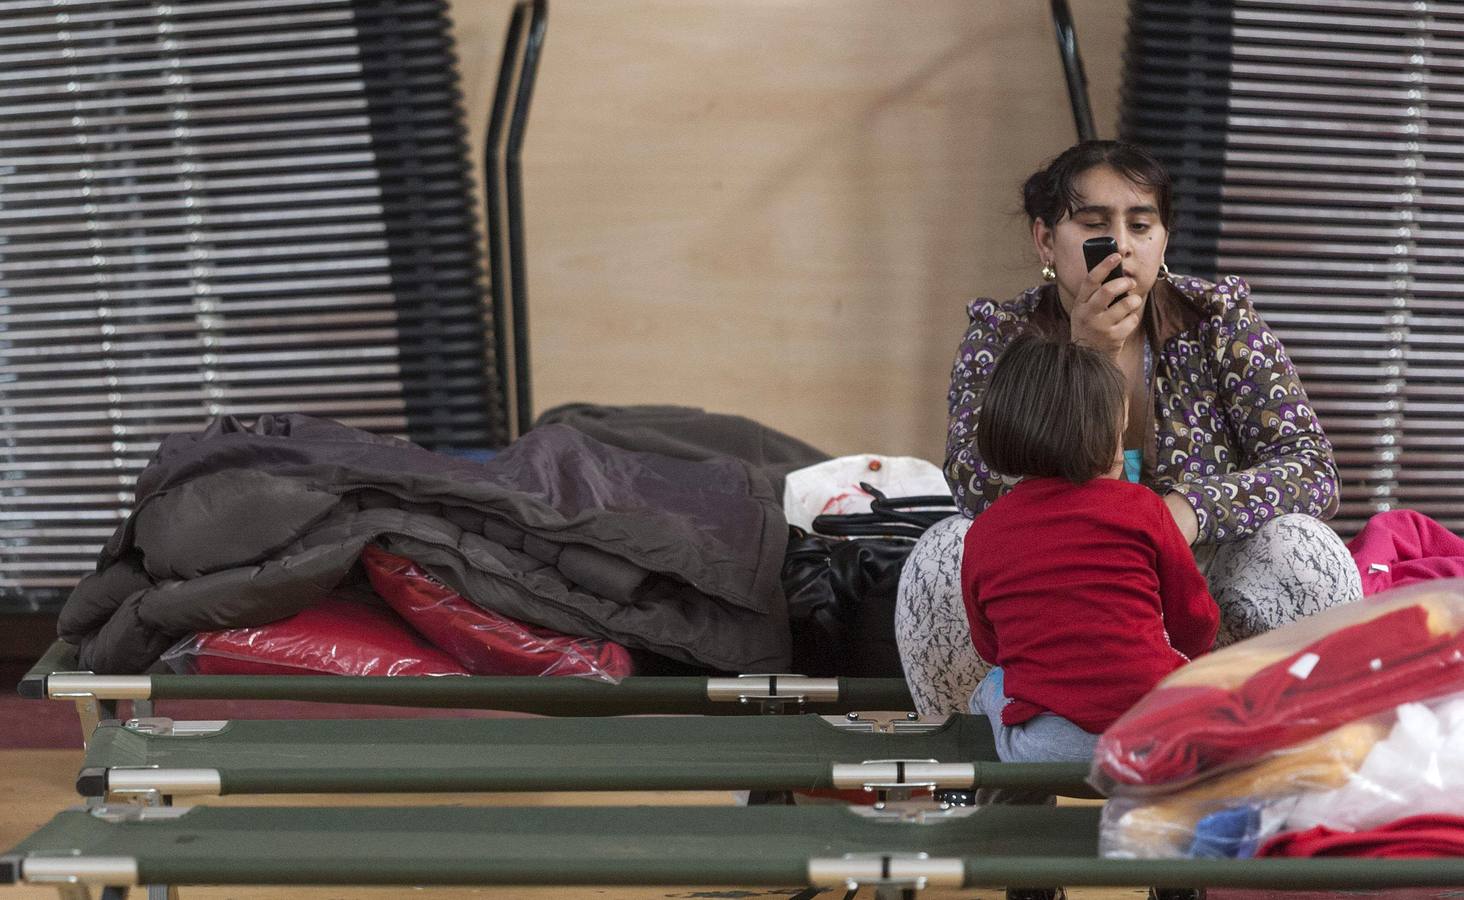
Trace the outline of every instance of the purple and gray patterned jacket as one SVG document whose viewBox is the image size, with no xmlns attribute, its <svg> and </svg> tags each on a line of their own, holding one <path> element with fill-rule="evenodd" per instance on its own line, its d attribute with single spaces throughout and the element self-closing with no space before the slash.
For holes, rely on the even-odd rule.
<svg viewBox="0 0 1464 900">
<path fill-rule="evenodd" d="M 1147 305 L 1145 327 L 1151 341 L 1154 426 L 1144 447 L 1140 481 L 1158 493 L 1181 492 L 1196 510 L 1199 527 L 1197 544 L 1230 542 L 1255 532 L 1265 521 L 1291 512 L 1327 519 L 1337 510 L 1337 476 L 1332 451 L 1284 348 L 1250 304 L 1248 285 L 1238 277 L 1226 276 L 1214 284 L 1192 276 L 1176 276 L 1156 286 Z M 1016 482 L 988 469 L 976 450 L 975 429 L 986 381 L 1000 352 L 1018 335 L 1033 327 L 1065 339 L 1069 324 L 1053 286 L 1037 286 L 1002 304 L 983 298 L 969 303 L 970 324 L 956 357 L 948 399 L 950 418 L 944 470 L 959 507 L 971 517 L 981 512 Z"/>
</svg>

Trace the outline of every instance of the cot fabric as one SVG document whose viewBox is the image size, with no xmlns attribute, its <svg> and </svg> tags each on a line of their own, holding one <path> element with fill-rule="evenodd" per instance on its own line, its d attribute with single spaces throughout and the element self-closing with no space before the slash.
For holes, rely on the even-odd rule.
<svg viewBox="0 0 1464 900">
<path fill-rule="evenodd" d="M 23 881 L 31 859 L 49 858 L 53 869 L 96 857 L 135 861 L 138 884 L 500 885 L 837 885 L 842 877 L 810 873 L 810 860 L 864 857 L 877 874 L 885 858 L 914 873 L 925 868 L 915 854 L 957 859 L 960 886 L 1070 884 L 1125 886 L 1148 884 L 1294 889 L 1357 889 L 1464 885 L 1464 859 L 1113 860 L 1096 858 L 1097 808 L 989 807 L 945 820 L 905 823 L 872 820 L 835 807 L 376 807 L 196 807 L 175 818 L 116 824 L 80 809 L 61 813 L 0 860 L 0 881 Z"/>
<path fill-rule="evenodd" d="M 675 718 L 667 717 L 422 720 L 239 720 L 212 734 L 158 735 L 116 725 L 101 725 L 88 743 L 85 766 L 94 770 L 120 766 L 218 770 L 223 794 L 328 791 L 687 790 L 746 789 L 785 790 L 832 787 L 831 765 L 875 759 L 932 759 L 947 763 L 976 763 L 981 786 L 1024 786 L 1037 782 L 1068 794 L 1091 796 L 1084 783 L 1086 765 L 997 766 L 991 731 L 983 718 L 954 716 L 938 730 L 921 734 L 874 734 L 837 729 L 816 715 L 790 716 Z"/>
<path fill-rule="evenodd" d="M 710 680 L 705 677 L 675 676 L 631 676 L 616 685 L 589 679 L 545 679 L 510 676 L 469 676 L 450 678 L 403 678 L 372 676 L 297 676 L 293 677 L 159 674 L 144 676 L 151 700 L 273 700 L 344 704 L 377 704 L 431 708 L 482 709 L 553 716 L 606 717 L 628 715 L 665 714 L 743 717 L 763 712 L 759 702 L 730 702 L 709 695 Z M 839 677 L 826 680 L 835 687 L 826 699 L 809 698 L 797 705 L 802 712 L 837 715 L 853 711 L 912 709 L 913 701 L 904 679 Z M 18 689 L 24 698 L 45 699 L 50 691 L 50 677 L 79 671 L 75 647 L 58 640 L 24 676 Z M 117 699 L 118 678 L 99 675 L 92 684 L 100 699 Z M 129 676 L 123 697 L 134 698 L 138 683 Z M 767 679 L 755 679 L 754 686 L 767 686 Z"/>
<path fill-rule="evenodd" d="M 638 884 L 807 884 L 809 857 L 918 852 L 950 857 L 977 855 L 1025 858 L 1054 855 L 1096 862 L 1097 809 L 1089 807 L 1051 808 L 995 807 L 945 821 L 898 825 L 864 818 L 838 807 L 381 807 L 293 808 L 196 806 L 179 817 L 130 825 L 109 823 L 81 811 L 62 813 L 16 848 L 17 853 L 75 848 L 89 855 L 137 858 L 140 882 L 163 884 Z"/>
</svg>

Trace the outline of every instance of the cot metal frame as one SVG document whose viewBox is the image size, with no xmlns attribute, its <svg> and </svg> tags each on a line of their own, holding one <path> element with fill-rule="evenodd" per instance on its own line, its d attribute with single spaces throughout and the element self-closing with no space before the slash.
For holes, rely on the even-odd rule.
<svg viewBox="0 0 1464 900">
<path fill-rule="evenodd" d="M 917 793 L 993 789 L 1048 792 L 1083 798 L 1101 797 L 1087 783 L 1087 764 L 999 762 L 985 717 L 891 718 L 876 728 L 859 716 L 779 716 L 775 717 L 629 717 L 605 719 L 302 720 L 176 721 L 163 718 L 103 723 L 92 737 L 76 788 L 90 802 L 247 794 L 544 791 L 862 790 L 875 795 L 876 805 L 913 799 Z M 637 746 L 643 751 L 629 759 L 624 751 Z"/>
<path fill-rule="evenodd" d="M 906 682 L 897 678 L 813 677 L 779 674 L 728 677 L 630 676 L 615 684 L 574 677 L 459 676 L 447 677 L 324 676 L 98 675 L 77 669 L 75 648 L 57 640 L 19 682 L 18 693 L 27 698 L 75 701 L 84 741 L 102 719 L 153 717 L 157 700 L 271 700 L 495 710 L 553 715 L 596 716 L 651 714 L 745 715 L 802 712 L 868 715 L 872 712 L 895 710 L 898 717 L 914 707 Z M 132 716 L 118 715 L 118 701 L 132 701 Z"/>
<path fill-rule="evenodd" d="M 926 887 L 1142 886 L 1268 888 L 1278 890 L 1367 889 L 1464 886 L 1464 858 L 1395 859 L 1313 858 L 1142 860 L 1097 858 L 1098 808 L 995 806 L 935 811 L 916 816 L 823 807 L 540 807 L 165 808 L 126 806 L 65 811 L 0 860 L 0 882 L 57 885 L 65 899 L 89 897 L 92 886 L 118 891 L 145 881 L 170 884 L 585 885 L 792 885 L 822 888 L 874 886 L 879 897 L 908 897 Z M 645 851 L 627 852 L 639 839 Z"/>
</svg>

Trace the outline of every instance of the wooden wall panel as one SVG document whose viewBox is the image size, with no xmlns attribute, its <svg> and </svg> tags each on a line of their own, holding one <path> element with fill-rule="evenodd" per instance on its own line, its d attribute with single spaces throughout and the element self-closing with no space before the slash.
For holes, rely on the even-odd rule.
<svg viewBox="0 0 1464 900">
<path fill-rule="evenodd" d="M 551 0 L 548 35 L 524 153 L 531 337 L 536 411 L 566 401 L 684 403 L 751 416 L 834 452 L 911 453 L 939 460 L 943 440 L 945 386 L 969 296 L 1010 294 L 1035 281 L 1037 265 L 1019 208 L 1018 186 L 1031 169 L 1076 139 L 1046 2 L 1020 0 Z M 453 0 L 471 134 L 480 143 L 510 4 L 507 0 Z M 1116 134 L 1123 7 L 1099 0 L 1072 2 L 1100 134 Z"/>
</svg>

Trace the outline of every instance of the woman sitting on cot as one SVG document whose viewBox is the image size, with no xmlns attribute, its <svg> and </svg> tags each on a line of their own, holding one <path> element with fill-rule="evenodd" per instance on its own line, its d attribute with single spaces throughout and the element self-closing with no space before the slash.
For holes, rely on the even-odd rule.
<svg viewBox="0 0 1464 900">
<path fill-rule="evenodd" d="M 1013 479 L 993 471 L 978 447 L 976 423 L 992 368 L 1003 350 L 1021 334 L 1034 332 L 1087 347 L 1108 357 L 1122 374 L 1130 412 L 1123 437 L 1126 477 L 1156 493 L 1192 552 L 1219 610 L 1221 646 L 1362 596 L 1359 575 L 1342 541 L 1322 521 L 1338 508 L 1337 477 L 1332 451 L 1285 350 L 1251 305 L 1248 285 L 1231 275 L 1214 282 L 1168 272 L 1163 260 L 1172 219 L 1172 181 L 1162 165 L 1143 149 L 1121 142 L 1088 140 L 1067 150 L 1027 180 L 1022 193 L 1044 282 L 1003 303 L 984 298 L 969 304 L 970 324 L 956 357 L 948 399 L 950 414 L 945 471 L 962 514 L 931 527 L 914 548 L 902 574 L 895 623 L 905 673 L 918 709 L 927 715 L 964 711 L 975 685 L 992 665 L 974 650 L 961 601 L 960 573 L 963 540 L 971 521 L 1014 487 Z M 1112 236 L 1119 250 L 1088 269 L 1082 247 L 1086 239 Z"/>
</svg>

